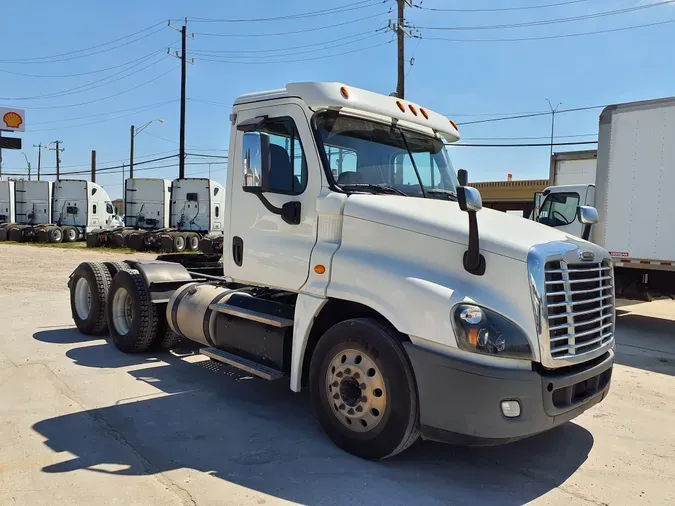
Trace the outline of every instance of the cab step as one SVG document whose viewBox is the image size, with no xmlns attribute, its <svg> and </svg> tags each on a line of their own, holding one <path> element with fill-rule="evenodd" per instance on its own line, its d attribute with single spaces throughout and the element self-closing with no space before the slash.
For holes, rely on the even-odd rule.
<svg viewBox="0 0 675 506">
<path fill-rule="evenodd" d="M 279 328 L 293 327 L 293 319 L 286 318 L 277 314 L 272 314 L 266 311 L 261 311 L 256 309 L 243 307 L 227 303 L 216 303 L 209 306 L 211 310 L 252 321 Z"/>
<path fill-rule="evenodd" d="M 219 349 L 211 347 L 200 348 L 200 353 L 210 358 L 242 370 L 266 380 L 274 380 L 279 379 L 285 376 L 283 372 L 247 359 Z"/>
</svg>

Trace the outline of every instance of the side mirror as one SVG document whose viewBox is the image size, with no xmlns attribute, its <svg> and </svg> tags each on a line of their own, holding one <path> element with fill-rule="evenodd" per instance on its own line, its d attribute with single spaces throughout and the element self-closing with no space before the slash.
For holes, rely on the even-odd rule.
<svg viewBox="0 0 675 506">
<path fill-rule="evenodd" d="M 458 202 L 461 210 L 467 212 L 479 212 L 482 208 L 482 201 L 480 193 L 476 188 L 465 186 L 460 186 L 457 190 Z"/>
<path fill-rule="evenodd" d="M 592 226 L 598 222 L 598 216 L 597 209 L 593 207 L 589 206 L 579 206 L 578 211 L 578 219 L 584 226 L 582 234 L 582 239 L 589 240 Z"/>
<path fill-rule="evenodd" d="M 261 193 L 268 190 L 268 186 L 267 181 L 269 173 L 270 161 L 270 148 L 269 135 L 261 132 L 248 132 L 243 134 L 243 190 L 255 193 Z"/>
<path fill-rule="evenodd" d="M 579 206 L 578 211 L 578 218 L 581 223 L 585 225 L 591 225 L 595 224 L 599 221 L 597 209 L 595 207 L 587 206 Z"/>
<path fill-rule="evenodd" d="M 458 203 L 461 210 L 467 212 L 469 221 L 469 229 L 468 248 L 463 257 L 463 262 L 465 270 L 470 273 L 479 276 L 484 275 L 486 268 L 485 258 L 480 253 L 478 226 L 476 214 L 482 209 L 482 200 L 479 192 L 476 188 L 465 186 L 459 186 L 457 190 Z"/>
</svg>

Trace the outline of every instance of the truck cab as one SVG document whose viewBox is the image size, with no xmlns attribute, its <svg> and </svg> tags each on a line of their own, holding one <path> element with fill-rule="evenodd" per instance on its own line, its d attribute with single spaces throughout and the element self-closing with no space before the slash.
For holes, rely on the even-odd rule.
<svg viewBox="0 0 675 506">
<path fill-rule="evenodd" d="M 60 227 L 70 226 L 76 228 L 85 234 L 92 230 L 110 227 L 116 225 L 117 213 L 107 192 L 98 184 L 84 180 L 69 180 L 61 179 L 54 182 L 53 213 L 53 222 Z"/>
<path fill-rule="evenodd" d="M 595 207 L 595 185 L 570 185 L 552 186 L 545 189 L 539 204 L 535 209 L 533 219 L 542 224 L 556 228 L 562 232 L 579 237 L 583 235 L 585 224 L 581 222 L 580 207 Z"/>
<path fill-rule="evenodd" d="M 283 89 L 240 96 L 232 109 L 223 234 L 223 277 L 205 276 L 168 262 L 127 261 L 128 269 L 117 270 L 107 286 L 88 289 L 106 273 L 104 264 L 82 264 L 70 278 L 72 318 L 83 332 L 100 333 L 103 316 L 115 346 L 131 354 L 174 341 L 163 329 L 202 345 L 202 354 L 268 380 L 284 380 L 294 392 L 308 388 L 322 428 L 338 446 L 360 457 L 379 460 L 401 452 L 421 436 L 427 439 L 475 444 L 504 443 L 549 430 L 600 402 L 608 392 L 614 358 L 614 302 L 611 258 L 603 248 L 551 227 L 482 207 L 479 191 L 466 185 L 466 173 L 455 173 L 444 145 L 459 140 L 457 124 L 419 104 L 338 83 L 290 83 Z M 186 218 L 195 215 L 193 190 L 185 191 L 185 206 L 177 206 L 178 194 L 174 189 L 172 214 L 179 208 Z M 85 294 L 105 294 L 90 306 Z"/>
</svg>

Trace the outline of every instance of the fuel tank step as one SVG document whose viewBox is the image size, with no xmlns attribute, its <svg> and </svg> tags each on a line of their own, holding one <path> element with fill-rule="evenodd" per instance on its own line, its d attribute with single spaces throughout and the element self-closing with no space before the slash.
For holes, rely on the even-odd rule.
<svg viewBox="0 0 675 506">
<path fill-rule="evenodd" d="M 284 377 L 284 373 L 280 371 L 252 361 L 213 347 L 200 348 L 200 353 L 213 359 L 229 365 L 247 372 L 251 374 L 267 380 L 275 380 Z"/>
<path fill-rule="evenodd" d="M 265 312 L 257 311 L 253 309 L 241 307 L 226 303 L 217 303 L 209 305 L 211 310 L 215 311 L 264 324 L 279 328 L 293 327 L 293 320 Z"/>
</svg>

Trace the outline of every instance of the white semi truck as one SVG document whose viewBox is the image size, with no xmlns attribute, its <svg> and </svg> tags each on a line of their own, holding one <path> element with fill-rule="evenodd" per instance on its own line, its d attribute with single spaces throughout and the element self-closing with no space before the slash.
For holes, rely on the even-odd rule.
<svg viewBox="0 0 675 506">
<path fill-rule="evenodd" d="M 89 232 L 116 227 L 120 223 L 115 210 L 106 191 L 98 184 L 84 180 L 75 180 L 61 179 L 54 182 L 42 181 L 16 181 L 14 185 L 15 197 L 15 223 L 7 225 L 6 239 L 24 242 L 33 241 L 57 243 L 64 242 L 72 242 L 84 239 Z"/>
<path fill-rule="evenodd" d="M 588 238 L 610 252 L 615 267 L 616 295 L 628 299 L 652 300 L 655 296 L 675 297 L 675 229 L 671 216 L 670 190 L 675 184 L 675 145 L 670 134 L 675 134 L 675 97 L 609 106 L 602 111 L 599 121 L 599 136 L 597 156 L 597 170 L 592 179 L 569 179 L 568 184 L 548 187 L 544 192 L 536 217 L 539 222 L 556 228 L 566 234 Z M 595 214 L 598 220 L 597 225 L 583 224 L 584 216 Z"/>
<path fill-rule="evenodd" d="M 213 250 L 213 241 L 218 242 L 217 238 L 222 236 L 224 220 L 225 190 L 223 186 L 207 178 L 191 178 L 171 180 L 146 178 L 142 179 L 135 178 L 126 180 L 125 189 L 125 227 L 102 231 L 89 237 L 88 245 L 92 247 L 108 245 L 120 246 L 124 245 L 136 250 L 153 250 L 158 249 L 164 252 L 193 252 L 205 247 Z M 220 240 L 220 252 L 222 252 L 222 240 Z"/>
<path fill-rule="evenodd" d="M 222 276 L 201 275 L 171 262 L 130 260 L 110 270 L 102 263 L 82 263 L 69 279 L 72 316 L 79 330 L 90 335 L 108 331 L 116 348 L 129 353 L 173 345 L 178 337 L 200 343 L 204 355 L 265 379 L 288 381 L 292 392 L 308 387 L 323 431 L 341 448 L 363 458 L 382 459 L 402 451 L 419 438 L 475 444 L 499 444 L 543 432 L 569 420 L 601 401 L 608 393 L 614 359 L 614 304 L 611 257 L 603 248 L 551 228 L 484 208 L 477 190 L 466 186 L 466 172 L 455 175 L 443 143 L 460 139 L 456 125 L 443 116 L 412 102 L 336 83 L 289 83 L 285 89 L 240 96 L 231 113 L 230 159 L 222 217 L 225 246 Z"/>
</svg>

